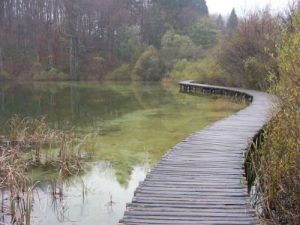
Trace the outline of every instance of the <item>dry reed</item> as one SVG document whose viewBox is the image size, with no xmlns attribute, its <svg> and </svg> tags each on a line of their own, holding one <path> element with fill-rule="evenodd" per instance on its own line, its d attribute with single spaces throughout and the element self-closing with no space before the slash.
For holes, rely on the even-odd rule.
<svg viewBox="0 0 300 225">
<path fill-rule="evenodd" d="M 83 161 L 86 155 L 91 156 L 91 151 L 87 154 L 83 150 L 90 137 L 90 134 L 82 138 L 77 137 L 74 133 L 51 129 L 47 124 L 44 117 L 36 118 L 21 118 L 18 116 L 14 116 L 7 122 L 5 131 L 0 140 L 0 190 L 3 196 L 8 196 L 2 199 L 2 213 L 11 218 L 11 224 L 16 225 L 30 225 L 30 217 L 32 208 L 34 191 L 38 183 L 33 181 L 29 178 L 28 171 L 34 166 L 43 165 L 57 170 L 57 178 L 53 183 L 52 193 L 53 199 L 57 197 L 62 198 L 64 181 L 65 177 L 76 174 L 83 169 Z"/>
</svg>

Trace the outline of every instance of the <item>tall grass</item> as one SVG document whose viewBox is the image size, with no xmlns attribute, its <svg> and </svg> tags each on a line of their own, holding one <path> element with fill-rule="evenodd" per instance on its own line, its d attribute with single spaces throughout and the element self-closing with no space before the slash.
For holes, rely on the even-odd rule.
<svg viewBox="0 0 300 225">
<path fill-rule="evenodd" d="M 83 161 L 85 157 L 91 155 L 91 147 L 88 140 L 90 135 L 81 138 L 76 136 L 74 133 L 51 129 L 45 121 L 45 118 L 22 118 L 18 116 L 13 116 L 6 124 L 0 145 L 0 190 L 3 196 L 7 196 L 7 201 L 2 198 L 2 205 L 6 204 L 3 208 L 2 213 L 11 216 L 11 224 L 22 225 L 29 225 L 34 193 L 37 183 L 33 181 L 29 178 L 28 173 L 31 167 L 42 165 L 57 170 L 57 179 L 53 182 L 52 195 L 54 199 L 58 196 L 62 197 L 64 181 L 65 177 L 79 173 L 83 168 Z M 89 154 L 84 153 L 84 148 L 89 148 Z"/>
<path fill-rule="evenodd" d="M 275 76 L 270 80 L 275 81 L 270 91 L 278 97 L 279 111 L 265 129 L 263 137 L 263 142 L 260 149 L 255 151 L 254 156 L 252 160 L 257 178 L 257 187 L 260 197 L 259 203 L 263 222 L 267 224 L 287 224 L 296 225 L 300 224 L 300 129 L 300 55 L 300 47 L 299 43 L 300 37 L 300 12 L 292 16 L 291 24 L 294 32 L 286 32 L 282 34 L 282 43 L 277 47 L 278 55 L 277 59 L 280 72 L 280 79 L 275 80 Z"/>
</svg>

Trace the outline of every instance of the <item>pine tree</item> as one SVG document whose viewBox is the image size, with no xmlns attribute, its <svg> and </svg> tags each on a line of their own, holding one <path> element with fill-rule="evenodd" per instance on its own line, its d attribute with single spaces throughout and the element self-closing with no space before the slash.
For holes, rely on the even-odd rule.
<svg viewBox="0 0 300 225">
<path fill-rule="evenodd" d="M 174 13 L 175 13 L 181 10 L 186 7 L 190 7 L 189 6 L 197 9 L 198 13 L 202 16 L 207 16 L 208 14 L 208 8 L 206 2 L 206 0 L 152 0 L 153 3 L 158 5 L 164 9 L 164 10 L 173 12 Z"/>
<path fill-rule="evenodd" d="M 236 14 L 234 7 L 231 12 L 230 16 L 227 22 L 227 28 L 232 30 L 235 29 L 238 25 L 238 18 Z"/>
<path fill-rule="evenodd" d="M 209 14 L 208 8 L 206 2 L 206 0 L 202 0 L 198 1 L 195 1 L 195 4 L 197 8 L 202 16 L 208 16 Z"/>
<path fill-rule="evenodd" d="M 218 27 L 218 28 L 222 30 L 224 27 L 224 22 L 223 18 L 221 14 L 219 14 L 219 15 L 216 19 L 216 23 Z"/>
<path fill-rule="evenodd" d="M 193 24 L 200 18 L 208 16 L 208 8 L 205 0 L 152 0 L 153 8 L 156 8 L 161 11 L 165 13 L 166 16 L 165 21 L 160 21 L 160 23 L 163 23 L 169 26 L 173 29 L 177 31 L 185 31 L 185 29 L 189 27 Z"/>
</svg>

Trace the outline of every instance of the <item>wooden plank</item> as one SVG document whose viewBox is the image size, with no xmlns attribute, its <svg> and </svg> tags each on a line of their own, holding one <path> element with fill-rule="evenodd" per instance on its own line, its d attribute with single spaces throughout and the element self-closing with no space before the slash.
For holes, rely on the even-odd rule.
<svg viewBox="0 0 300 225">
<path fill-rule="evenodd" d="M 265 93 L 239 89 L 197 84 L 187 81 L 179 83 L 181 90 L 188 92 L 201 92 L 225 94 L 241 98 L 251 99 L 252 103 L 246 108 L 231 116 L 216 122 L 205 129 L 194 133 L 168 151 L 161 160 L 147 175 L 145 179 L 136 190 L 132 202 L 128 204 L 124 217 L 119 223 L 126 225 L 144 225 L 199 224 L 259 224 L 258 220 L 254 210 L 250 208 L 247 192 L 247 184 L 244 175 L 244 155 L 255 137 L 270 118 L 271 104 L 270 96 Z"/>
</svg>

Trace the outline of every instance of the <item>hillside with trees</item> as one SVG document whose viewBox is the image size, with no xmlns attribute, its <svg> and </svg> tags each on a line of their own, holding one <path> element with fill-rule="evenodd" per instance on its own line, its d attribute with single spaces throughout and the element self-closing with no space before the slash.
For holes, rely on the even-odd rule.
<svg viewBox="0 0 300 225">
<path fill-rule="evenodd" d="M 291 20 L 291 15 L 274 15 L 268 9 L 251 13 L 239 19 L 233 9 L 228 19 L 224 21 L 221 15 L 210 15 L 205 0 L 98 0 L 2 0 L 0 4 L 0 80 L 123 80 L 149 81 L 193 79 L 201 82 L 233 86 L 240 86 L 266 90 L 270 85 L 268 77 L 269 70 L 279 76 L 276 47 L 280 42 L 280 35 Z"/>
<path fill-rule="evenodd" d="M 193 45 L 191 40 L 192 36 L 199 39 L 199 34 L 189 32 L 200 19 L 208 16 L 208 9 L 204 0 L 199 1 L 191 0 L 180 1 L 132 0 L 106 0 L 100 1 L 88 0 L 5 0 L 0 2 L 0 66 L 2 79 L 19 80 L 28 80 L 69 79 L 73 80 L 84 79 L 102 79 L 110 72 L 117 68 L 119 69 L 112 74 L 112 79 L 126 79 L 121 76 L 130 73 L 143 64 L 147 73 L 147 67 L 160 60 L 162 54 L 156 51 L 162 49 L 162 39 L 165 34 L 169 34 L 169 38 L 175 38 L 173 45 L 189 44 L 190 51 L 185 49 L 174 53 L 197 57 L 199 53 L 192 50 Z M 156 73 L 153 78 L 147 78 L 141 73 L 138 80 L 157 80 L 161 78 L 167 66 L 160 63 L 157 67 L 148 72 Z M 166 50 L 166 54 L 173 54 Z M 144 58 L 148 62 L 141 62 Z"/>
<path fill-rule="evenodd" d="M 300 8 L 299 1 L 294 1 L 287 11 L 276 15 L 268 9 L 252 12 L 239 18 L 234 9 L 226 21 L 219 15 L 210 15 L 206 0 L 0 0 L 0 80 L 27 81 L 36 80 L 40 81 L 51 80 L 105 80 L 128 81 L 177 81 L 187 79 L 205 83 L 229 86 L 234 86 L 267 91 L 278 97 L 279 111 L 266 129 L 261 149 L 257 154 L 256 175 L 259 181 L 259 190 L 262 202 L 261 216 L 267 224 L 300 224 L 300 175 L 299 171 L 300 153 L 299 143 L 300 129 L 300 113 L 299 109 L 300 89 Z"/>
</svg>

